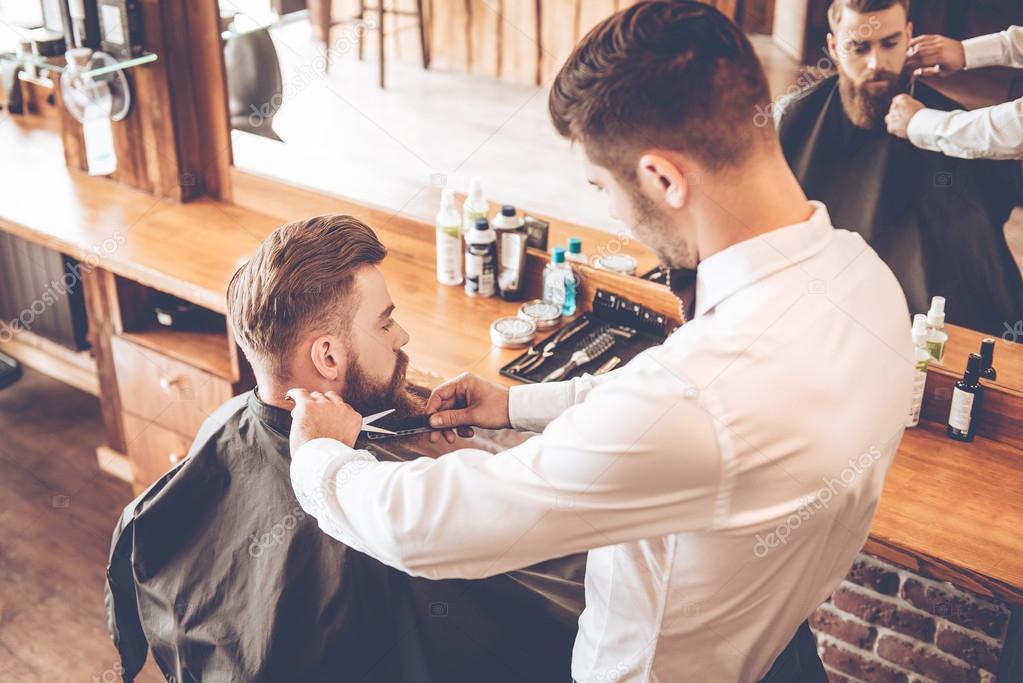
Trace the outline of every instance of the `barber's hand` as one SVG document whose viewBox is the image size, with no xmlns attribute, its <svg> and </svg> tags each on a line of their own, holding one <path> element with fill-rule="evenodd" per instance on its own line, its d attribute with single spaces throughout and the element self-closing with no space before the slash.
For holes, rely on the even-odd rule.
<svg viewBox="0 0 1023 683">
<path fill-rule="evenodd" d="M 922 103 L 906 94 L 899 94 L 894 97 L 889 110 L 885 117 L 888 132 L 903 139 L 908 139 L 908 126 L 910 121 L 917 112 L 925 107 Z"/>
<path fill-rule="evenodd" d="M 485 428 L 497 429 L 510 427 L 508 389 L 500 385 L 486 381 L 475 375 L 465 373 L 438 386 L 432 393 L 426 407 L 426 412 L 431 414 L 430 423 L 433 427 L 455 427 L 461 425 L 470 425 Z M 442 435 L 450 444 L 455 441 L 455 433 L 451 428 L 441 432 L 434 432 L 430 434 L 431 441 L 436 442 Z"/>
<path fill-rule="evenodd" d="M 911 39 L 908 50 L 907 67 L 914 69 L 913 75 L 919 77 L 942 76 L 959 71 L 965 68 L 965 53 L 962 43 L 957 40 L 938 35 L 921 35 Z"/>
<path fill-rule="evenodd" d="M 290 389 L 286 395 L 296 404 L 291 414 L 293 419 L 290 435 L 291 454 L 293 458 L 300 447 L 309 441 L 320 437 L 333 438 L 353 448 L 362 429 L 363 417 L 350 406 L 344 402 L 336 392 L 329 391 L 324 394 L 317 392 L 309 392 L 303 389 Z"/>
</svg>

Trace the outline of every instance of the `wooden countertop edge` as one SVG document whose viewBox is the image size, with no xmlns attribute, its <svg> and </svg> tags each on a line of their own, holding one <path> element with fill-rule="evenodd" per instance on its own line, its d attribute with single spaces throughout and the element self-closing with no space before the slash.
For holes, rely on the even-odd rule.
<svg viewBox="0 0 1023 683">
<path fill-rule="evenodd" d="M 863 547 L 863 551 L 926 577 L 942 581 L 947 581 L 958 587 L 963 588 L 984 596 L 993 597 L 1015 605 L 1023 605 L 1023 586 L 1018 586 L 1001 581 L 963 566 L 959 566 L 932 555 L 915 550 L 871 532 Z"/>
</svg>

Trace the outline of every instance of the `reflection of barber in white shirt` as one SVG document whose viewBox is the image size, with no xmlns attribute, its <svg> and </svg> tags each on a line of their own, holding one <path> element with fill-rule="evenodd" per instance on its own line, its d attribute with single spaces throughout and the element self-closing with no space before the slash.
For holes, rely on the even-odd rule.
<svg viewBox="0 0 1023 683">
<path fill-rule="evenodd" d="M 471 425 L 543 432 L 498 455 L 466 447 L 435 459 L 383 463 L 354 446 L 364 419 L 335 395 L 294 390 L 291 478 L 299 501 L 327 534 L 404 572 L 434 578 L 483 577 L 586 550 L 585 606 L 573 652 L 572 677 L 580 683 L 824 681 L 826 676 L 811 642 L 809 654 L 817 668 L 779 679 L 768 673 L 807 618 L 843 580 L 865 540 L 909 411 L 914 367 L 907 302 L 893 273 L 858 233 L 834 228 L 824 205 L 809 201 L 788 166 L 774 128 L 755 123 L 771 94 L 750 42 L 735 25 L 708 4 L 643 1 L 615 14 L 588 35 L 566 63 L 551 90 L 549 107 L 556 129 L 584 149 L 589 181 L 606 192 L 610 210 L 669 266 L 696 268 L 695 316 L 664 341 L 609 374 L 508 389 L 466 374 L 436 388 L 427 407 L 433 426 Z"/>
<path fill-rule="evenodd" d="M 1023 98 L 1014 101 L 970 111 L 959 110 L 947 112 L 930 109 L 904 93 L 895 97 L 886 119 L 889 132 L 899 137 L 908 138 L 915 146 L 953 156 L 967 158 L 1023 159 Z M 925 35 L 912 39 L 907 65 L 916 66 L 915 76 L 941 76 L 961 70 L 1000 65 L 1023 68 L 1023 27 L 1013 26 L 1002 32 L 960 41 L 936 35 Z"/>
</svg>

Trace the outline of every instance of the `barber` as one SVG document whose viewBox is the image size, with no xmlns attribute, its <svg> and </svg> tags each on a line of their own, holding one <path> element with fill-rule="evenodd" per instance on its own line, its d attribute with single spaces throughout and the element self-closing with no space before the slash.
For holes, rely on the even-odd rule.
<svg viewBox="0 0 1023 683">
<path fill-rule="evenodd" d="M 697 268 L 694 317 L 663 342 L 607 375 L 507 389 L 467 374 L 438 386 L 427 404 L 433 426 L 470 425 L 541 432 L 518 446 L 495 455 L 470 448 L 404 463 L 380 462 L 354 446 L 363 419 L 336 395 L 293 390 L 292 475 L 297 498 L 324 532 L 404 572 L 434 578 L 484 577 L 575 552 L 588 551 L 585 606 L 573 652 L 572 676 L 580 683 L 612 681 L 826 681 L 806 619 L 843 580 L 865 541 L 888 468 L 906 423 L 914 368 L 907 305 L 894 275 L 858 234 L 832 227 L 825 206 L 809 201 L 788 168 L 771 122 L 755 116 L 770 104 L 766 78 L 746 36 L 718 11 L 699 2 L 642 1 L 602 21 L 573 52 L 552 86 L 549 107 L 556 129 L 585 150 L 588 180 L 607 194 L 610 210 L 670 267 Z"/>
<path fill-rule="evenodd" d="M 908 140 L 918 147 L 962 158 L 1023 159 L 1023 98 L 971 111 L 958 110 L 947 112 L 930 109 L 908 95 L 902 94 L 894 98 L 885 120 L 890 133 Z M 943 76 L 963 70 L 999 65 L 1023 68 L 1023 27 L 1013 26 L 1004 31 L 961 41 L 937 35 L 918 36 L 910 42 L 907 66 L 916 67 L 914 76 Z"/>
</svg>

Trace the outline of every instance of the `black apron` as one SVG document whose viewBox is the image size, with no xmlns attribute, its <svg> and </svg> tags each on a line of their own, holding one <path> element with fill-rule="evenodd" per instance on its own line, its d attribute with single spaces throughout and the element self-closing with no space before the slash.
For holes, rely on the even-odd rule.
<svg viewBox="0 0 1023 683">
<path fill-rule="evenodd" d="M 143 665 L 149 648 L 164 675 L 178 681 L 342 681 L 440 683 L 464 681 L 563 681 L 569 679 L 572 648 L 583 603 L 584 554 L 481 580 L 431 580 L 407 576 L 325 535 L 298 504 L 290 484 L 289 413 L 262 403 L 252 391 L 224 404 L 203 426 L 187 459 L 170 471 L 126 508 L 114 534 L 106 590 L 109 628 L 122 658 L 125 680 L 131 682 Z M 385 450 L 373 446 L 379 459 L 406 459 L 414 454 L 402 451 L 398 441 Z"/>
</svg>

